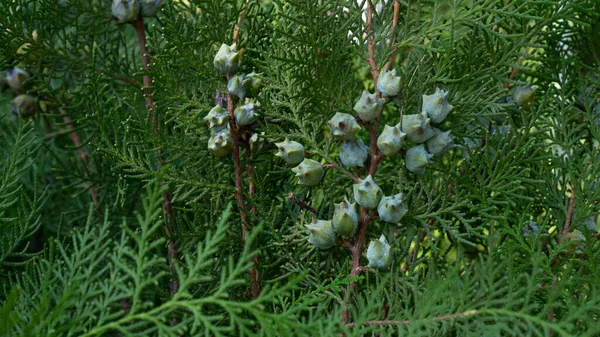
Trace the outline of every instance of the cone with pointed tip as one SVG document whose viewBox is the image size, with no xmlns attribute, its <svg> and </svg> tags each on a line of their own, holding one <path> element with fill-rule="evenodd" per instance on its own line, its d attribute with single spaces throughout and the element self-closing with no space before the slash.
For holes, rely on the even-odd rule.
<svg viewBox="0 0 600 337">
<path fill-rule="evenodd" d="M 237 69 L 239 65 L 240 60 L 240 56 L 237 50 L 237 45 L 235 44 L 229 46 L 223 43 L 219 50 L 215 56 L 213 64 L 215 68 L 222 73 L 227 74 L 233 74 Z"/>
<path fill-rule="evenodd" d="M 24 82 L 30 77 L 29 73 L 24 70 L 20 68 L 14 68 L 6 72 L 6 82 L 15 92 L 20 93 L 24 91 L 25 87 Z"/>
<path fill-rule="evenodd" d="M 305 156 L 305 151 L 303 146 L 299 143 L 295 141 L 289 141 L 287 137 L 283 142 L 275 143 L 279 151 L 274 155 L 281 158 L 288 164 L 293 165 L 297 165 L 303 161 Z"/>
<path fill-rule="evenodd" d="M 401 131 L 400 125 L 399 124 L 393 127 L 388 125 L 384 125 L 384 129 L 378 138 L 377 145 L 380 151 L 386 156 L 390 156 L 398 152 L 403 146 L 406 135 L 405 133 Z"/>
<path fill-rule="evenodd" d="M 326 249 L 330 248 L 335 245 L 336 238 L 334 230 L 331 221 L 322 220 L 318 220 L 311 224 L 305 226 L 310 232 L 308 240 L 310 243 L 321 249 Z"/>
<path fill-rule="evenodd" d="M 434 132 L 430 124 L 431 120 L 425 114 L 421 113 L 419 114 L 407 115 L 403 115 L 402 122 L 402 131 L 406 133 L 406 138 L 410 141 L 418 144 L 426 141 L 430 138 L 434 136 Z"/>
<path fill-rule="evenodd" d="M 368 149 L 361 140 L 348 140 L 343 143 L 340 149 L 340 158 L 343 165 L 347 167 L 358 167 L 363 166 L 368 156 Z"/>
<path fill-rule="evenodd" d="M 336 113 L 327 123 L 332 134 L 335 139 L 340 140 L 347 140 L 354 139 L 355 133 L 359 131 L 361 127 L 353 116 L 349 114 L 343 113 Z"/>
<path fill-rule="evenodd" d="M 370 121 L 376 118 L 381 112 L 383 106 L 384 100 L 378 97 L 374 94 L 370 94 L 367 90 L 363 90 L 362 94 L 360 98 L 356 103 L 353 108 L 359 117 L 364 121 Z"/>
<path fill-rule="evenodd" d="M 407 150 L 405 160 L 407 169 L 414 173 L 423 173 L 425 169 L 428 164 L 432 163 L 431 159 L 433 155 L 425 150 L 425 146 L 423 144 L 416 146 L 412 147 Z"/>
<path fill-rule="evenodd" d="M 10 101 L 12 106 L 11 111 L 14 115 L 19 115 L 23 118 L 28 118 L 34 116 L 37 110 L 37 99 L 29 95 L 23 94 L 19 95 Z"/>
<path fill-rule="evenodd" d="M 428 116 L 432 122 L 437 123 L 441 123 L 447 116 L 450 111 L 453 107 L 447 100 L 447 92 L 438 88 L 437 87 L 435 93 L 430 95 L 423 95 L 422 97 L 423 101 L 422 112 Z"/>
<path fill-rule="evenodd" d="M 442 155 L 454 146 L 453 142 L 454 136 L 452 135 L 450 130 L 443 132 L 437 128 L 433 128 L 435 135 L 426 141 L 427 147 L 428 152 L 437 155 Z"/>
<path fill-rule="evenodd" d="M 299 180 L 299 185 L 314 186 L 318 184 L 322 178 L 324 174 L 324 170 L 321 164 L 314 160 L 306 158 L 299 165 L 292 169 L 296 176 Z"/>
<path fill-rule="evenodd" d="M 346 199 L 342 202 L 334 206 L 335 209 L 332 220 L 334 230 L 336 234 L 346 238 L 351 237 L 355 234 L 358 224 L 358 214 L 356 210 L 356 203 L 351 203 Z"/>
<path fill-rule="evenodd" d="M 227 129 L 222 129 L 214 134 L 209 138 L 208 145 L 208 149 L 217 157 L 223 157 L 229 154 L 233 147 L 233 139 L 229 130 Z"/>
<path fill-rule="evenodd" d="M 164 0 L 140 0 L 140 2 L 141 12 L 144 17 L 151 17 L 156 15 L 156 14 L 164 4 Z"/>
<path fill-rule="evenodd" d="M 389 269 L 393 260 L 392 252 L 391 247 L 388 243 L 384 235 L 381 235 L 380 239 L 371 241 L 368 247 L 367 252 L 367 258 L 369 262 L 368 267 L 371 268 L 375 268 L 381 270 L 385 270 Z"/>
<path fill-rule="evenodd" d="M 375 183 L 371 175 L 369 175 L 363 180 L 359 179 L 358 183 L 354 184 L 353 187 L 354 199 L 360 206 L 368 209 L 372 209 L 376 208 L 382 196 L 382 191 L 380 187 Z"/>
<path fill-rule="evenodd" d="M 398 194 L 393 196 L 384 196 L 379 203 L 377 210 L 380 218 L 380 220 L 391 223 L 397 223 L 403 216 L 407 211 L 406 206 L 403 200 L 403 193 Z"/>
<path fill-rule="evenodd" d="M 401 79 L 399 76 L 396 76 L 396 70 L 392 69 L 391 71 L 385 71 L 381 73 L 378 79 L 377 88 L 381 93 L 383 97 L 391 97 L 396 96 L 400 93 Z"/>
<path fill-rule="evenodd" d="M 122 23 L 130 21 L 136 20 L 140 11 L 140 3 L 136 0 L 113 0 L 112 7 L 111 6 L 112 13 L 118 20 L 118 21 Z"/>
<path fill-rule="evenodd" d="M 517 105 L 525 110 L 529 110 L 534 102 L 535 90 L 531 88 L 532 87 L 528 86 L 522 86 L 516 87 L 513 91 L 513 100 Z"/>
<path fill-rule="evenodd" d="M 216 106 L 212 108 L 209 112 L 203 119 L 208 126 L 213 132 L 217 132 L 227 127 L 228 121 L 228 114 L 226 110 L 217 104 Z"/>
<path fill-rule="evenodd" d="M 243 126 L 250 125 L 258 120 L 258 115 L 256 112 L 255 105 L 251 102 L 238 107 L 234 110 L 234 114 L 237 125 Z"/>
</svg>

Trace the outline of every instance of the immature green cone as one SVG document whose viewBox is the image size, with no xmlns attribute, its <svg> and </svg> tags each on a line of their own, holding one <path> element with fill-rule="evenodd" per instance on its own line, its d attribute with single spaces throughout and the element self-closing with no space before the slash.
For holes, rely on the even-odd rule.
<svg viewBox="0 0 600 337">
<path fill-rule="evenodd" d="M 445 132 L 441 131 L 437 128 L 433 128 L 435 135 L 431 138 L 426 141 L 427 147 L 428 152 L 437 155 L 441 155 L 445 153 L 454 146 L 453 142 L 454 136 L 451 135 L 451 131 L 449 130 Z"/>
<path fill-rule="evenodd" d="M 296 165 L 300 163 L 304 160 L 305 156 L 305 151 L 303 146 L 299 143 L 295 141 L 289 141 L 287 137 L 283 142 L 275 143 L 279 151 L 274 155 L 281 158 L 287 163 L 291 165 Z"/>
<path fill-rule="evenodd" d="M 12 107 L 11 112 L 15 115 L 19 115 L 24 118 L 32 117 L 36 113 L 37 109 L 37 101 L 34 97 L 25 94 L 21 94 L 14 98 L 11 102 Z"/>
<path fill-rule="evenodd" d="M 14 68 L 6 72 L 6 82 L 10 88 L 12 88 L 15 92 L 19 93 L 23 92 L 25 88 L 24 83 L 30 76 L 26 71 L 20 68 Z"/>
<path fill-rule="evenodd" d="M 140 9 L 140 3 L 136 0 L 113 0 L 112 7 L 111 6 L 112 13 L 121 23 L 136 20 L 138 16 Z"/>
<path fill-rule="evenodd" d="M 323 249 L 327 249 L 332 247 L 335 243 L 336 239 L 334 230 L 331 221 L 322 220 L 318 220 L 311 224 L 305 226 L 310 232 L 308 240 L 309 242 L 319 248 Z"/>
<path fill-rule="evenodd" d="M 211 136 L 208 142 L 208 149 L 217 157 L 223 157 L 229 154 L 233 147 L 233 139 L 229 130 L 227 129 L 222 129 Z"/>
<path fill-rule="evenodd" d="M 256 113 L 254 104 L 250 102 L 238 107 L 234 110 L 234 114 L 237 125 L 243 126 L 250 125 L 258 120 L 258 114 Z"/>
<path fill-rule="evenodd" d="M 336 113 L 327 123 L 332 135 L 338 140 L 347 140 L 354 139 L 356 132 L 360 130 L 360 126 L 356 120 L 352 115 L 344 113 Z"/>
<path fill-rule="evenodd" d="M 406 137 L 406 133 L 401 131 L 400 124 L 393 127 L 385 124 L 384 129 L 380 135 L 377 140 L 377 145 L 380 151 L 386 156 L 390 156 L 398 152 L 403 147 L 404 141 Z"/>
<path fill-rule="evenodd" d="M 225 128 L 228 124 L 228 115 L 227 110 L 218 105 L 214 106 L 209 112 L 203 119 L 210 129 L 215 132 L 219 131 Z"/>
<path fill-rule="evenodd" d="M 371 241 L 368 247 L 367 252 L 367 258 L 369 262 L 368 267 L 371 268 L 375 268 L 381 270 L 385 270 L 389 269 L 393 259 L 391 247 L 388 243 L 384 235 L 381 235 L 380 239 Z"/>
<path fill-rule="evenodd" d="M 418 114 L 408 115 L 403 115 L 402 124 L 402 131 L 406 133 L 406 138 L 410 141 L 414 143 L 422 143 L 435 135 L 434 131 L 432 129 L 430 124 L 431 120 L 423 113 Z"/>
<path fill-rule="evenodd" d="M 384 100 L 378 97 L 374 94 L 370 94 L 367 90 L 363 90 L 362 94 L 359 100 L 354 106 L 354 110 L 360 118 L 364 121 L 370 121 L 376 118 L 380 113 L 383 106 Z"/>
<path fill-rule="evenodd" d="M 356 210 L 356 203 L 351 203 L 346 199 L 342 202 L 334 206 L 335 209 L 332 220 L 334 230 L 336 234 L 346 238 L 351 237 L 355 234 L 358 224 L 358 214 Z"/>
<path fill-rule="evenodd" d="M 227 89 L 229 93 L 243 99 L 246 95 L 252 84 L 252 79 L 245 74 L 241 74 L 236 76 L 232 76 L 229 80 L 227 85 Z"/>
<path fill-rule="evenodd" d="M 399 76 L 396 76 L 396 70 L 392 69 L 391 71 L 385 71 L 381 73 L 378 79 L 377 88 L 381 93 L 383 97 L 391 97 L 396 96 L 400 93 L 401 79 Z"/>
<path fill-rule="evenodd" d="M 346 140 L 343 144 L 340 149 L 340 158 L 343 165 L 347 167 L 358 167 L 363 166 L 368 156 L 368 149 L 361 140 Z"/>
<path fill-rule="evenodd" d="M 353 185 L 354 199 L 360 206 L 368 209 L 372 209 L 376 208 L 382 196 L 382 190 L 373 180 L 371 175 L 369 175 L 363 180 L 359 179 L 358 183 Z"/>
<path fill-rule="evenodd" d="M 407 150 L 405 160 L 407 169 L 414 173 L 423 173 L 425 169 L 428 164 L 432 163 L 431 159 L 433 155 L 425 150 L 425 146 L 421 144 L 417 146 L 412 147 Z"/>
<path fill-rule="evenodd" d="M 299 165 L 292 169 L 296 176 L 299 180 L 300 185 L 314 186 L 318 184 L 322 178 L 324 174 L 324 170 L 321 164 L 314 160 L 306 158 Z"/>
<path fill-rule="evenodd" d="M 431 95 L 422 95 L 423 100 L 422 113 L 429 117 L 434 123 L 441 123 L 447 116 L 453 106 L 447 102 L 447 92 L 437 88 L 436 89 L 435 93 Z"/>
<path fill-rule="evenodd" d="M 239 53 L 237 52 L 237 48 L 236 44 L 229 46 L 225 44 L 222 44 L 214 59 L 214 67 L 222 73 L 227 74 L 233 74 L 237 69 L 239 65 L 240 57 Z"/>
<path fill-rule="evenodd" d="M 398 194 L 393 196 L 383 196 L 377 208 L 380 220 L 391 223 L 398 223 L 399 221 L 407 211 L 406 205 L 404 204 L 403 197 L 403 193 Z"/>
<path fill-rule="evenodd" d="M 156 14 L 160 9 L 163 6 L 164 2 L 163 0 L 140 0 L 141 11 L 143 16 L 147 17 L 151 17 L 156 15 Z"/>
<path fill-rule="evenodd" d="M 516 104 L 525 110 L 529 110 L 531 106 L 534 102 L 535 90 L 531 88 L 532 87 L 528 86 L 524 86 L 516 87 L 513 91 L 513 99 Z"/>
</svg>

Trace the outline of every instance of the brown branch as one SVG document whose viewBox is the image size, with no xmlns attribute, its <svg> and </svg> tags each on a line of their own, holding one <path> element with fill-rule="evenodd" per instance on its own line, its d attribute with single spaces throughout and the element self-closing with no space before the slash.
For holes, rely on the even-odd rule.
<svg viewBox="0 0 600 337">
<path fill-rule="evenodd" d="M 396 56 L 398 48 L 394 46 L 396 40 L 398 20 L 399 18 L 400 4 L 399 0 L 395 0 L 393 4 L 394 8 L 392 24 L 391 30 L 392 28 L 392 36 L 391 45 L 393 49 L 393 51 L 389 58 L 385 68 L 385 70 L 389 70 L 391 68 Z"/>
<path fill-rule="evenodd" d="M 74 129 L 71 118 L 67 114 L 65 110 L 59 107 L 58 110 L 63 116 L 63 120 L 66 125 L 67 130 L 70 138 L 74 145 L 77 149 L 78 154 L 82 161 L 87 165 L 88 161 L 87 155 L 84 150 L 79 136 L 77 132 Z M 87 180 L 86 184 L 88 187 L 88 192 L 91 196 L 94 207 L 98 213 L 101 211 L 98 207 L 97 192 L 93 186 L 91 181 Z M 84 173 L 85 178 L 88 178 L 87 172 Z"/>
<path fill-rule="evenodd" d="M 405 320 L 401 321 L 393 320 L 374 320 L 372 321 L 363 322 L 361 325 L 365 326 L 382 325 L 404 325 L 406 326 L 411 324 L 416 322 L 415 321 Z M 430 320 L 437 322 L 463 317 L 474 315 L 478 313 L 478 311 L 473 309 L 458 313 L 440 316 L 434 317 Z M 354 323 L 349 323 L 345 325 L 352 329 L 356 324 Z M 426 321 L 424 320 L 417 320 L 420 321 Z"/>
<path fill-rule="evenodd" d="M 303 201 L 299 199 L 295 196 L 293 192 L 291 192 L 288 194 L 288 198 L 298 205 L 303 209 L 307 210 L 314 214 L 316 216 L 318 216 L 318 212 L 313 208 L 307 204 Z"/>
<path fill-rule="evenodd" d="M 123 76 L 114 76 L 108 75 L 123 82 L 137 87 L 138 87 L 142 86 L 136 81 Z M 99 73 L 106 74 L 104 70 L 102 69 L 97 69 L 96 72 Z"/>
<path fill-rule="evenodd" d="M 240 29 L 246 14 L 247 7 L 250 3 L 250 0 L 246 0 L 245 5 L 246 9 L 245 7 L 240 13 L 236 25 L 234 28 L 233 39 L 233 43 L 236 44 L 238 43 Z"/>
<path fill-rule="evenodd" d="M 370 0 L 367 0 L 367 23 L 366 30 L 368 49 L 368 55 L 369 53 L 368 61 L 375 88 L 376 93 L 380 96 L 380 94 L 377 88 L 378 79 L 379 73 L 375 59 L 374 51 L 375 45 L 373 38 L 372 27 L 373 26 L 372 22 L 373 18 L 372 7 Z"/>
<path fill-rule="evenodd" d="M 354 175 L 351 173 L 345 170 L 342 170 L 342 174 L 343 173 L 348 177 L 355 183 L 357 183 L 359 179 L 358 175 Z M 325 170 L 334 168 L 336 169 L 340 169 L 340 166 L 336 163 L 329 163 L 322 165 Z"/>
<path fill-rule="evenodd" d="M 571 223 L 574 210 L 575 196 L 574 190 L 571 187 L 571 198 L 570 198 L 566 216 L 565 223 L 564 227 L 560 235 L 559 242 L 569 233 L 569 230 Z"/>
<path fill-rule="evenodd" d="M 159 130 L 158 118 L 156 118 L 154 101 L 152 97 L 153 92 L 151 88 L 152 84 L 152 78 L 150 74 L 150 54 L 148 50 L 143 17 L 141 15 L 138 20 L 128 22 L 134 27 L 138 40 L 142 65 L 144 70 L 143 81 L 143 89 L 145 104 L 149 114 L 148 123 L 153 129 L 155 134 L 158 134 Z M 167 238 L 167 245 L 168 249 L 167 253 L 170 269 L 175 275 L 175 268 L 174 261 L 179 258 L 179 253 L 175 245 L 175 241 L 173 238 L 175 234 L 175 229 L 173 224 L 174 216 L 172 205 L 172 197 L 170 192 L 167 188 L 162 194 L 163 200 L 162 207 L 164 216 L 163 229 Z M 170 291 L 172 296 L 179 290 L 179 282 L 175 277 L 170 283 Z M 166 162 L 159 149 L 156 154 L 159 159 L 159 171 L 165 166 Z M 172 319 L 171 324 L 173 325 L 178 323 L 176 319 Z M 161 185 L 166 183 L 162 180 Z"/>
</svg>

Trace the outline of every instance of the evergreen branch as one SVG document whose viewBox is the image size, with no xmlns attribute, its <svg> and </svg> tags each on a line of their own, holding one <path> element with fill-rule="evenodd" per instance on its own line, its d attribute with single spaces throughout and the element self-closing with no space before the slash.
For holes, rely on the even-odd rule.
<svg viewBox="0 0 600 337">
<path fill-rule="evenodd" d="M 447 320 L 451 320 L 478 314 L 482 311 L 473 309 L 462 312 L 433 317 L 434 318 L 417 321 L 403 320 L 404 321 L 388 320 L 380 320 L 368 321 L 360 324 L 366 326 L 375 325 L 379 326 L 384 325 L 408 325 L 422 322 L 428 320 L 439 322 Z M 355 323 L 349 323 L 345 325 L 352 329 L 355 325 Z"/>
</svg>

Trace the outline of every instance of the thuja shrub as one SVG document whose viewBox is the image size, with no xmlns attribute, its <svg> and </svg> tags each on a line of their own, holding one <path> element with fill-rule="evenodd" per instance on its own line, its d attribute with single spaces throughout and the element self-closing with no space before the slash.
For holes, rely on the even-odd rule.
<svg viewBox="0 0 600 337">
<path fill-rule="evenodd" d="M 324 1 L 240 0 L 12 0 L 0 2 L 0 172 L 0 336 L 398 336 L 597 336 L 600 332 L 598 212 L 600 208 L 600 122 L 598 38 L 598 4 L 590 0 L 541 1 L 469 0 L 460 1 L 340 0 Z"/>
</svg>

